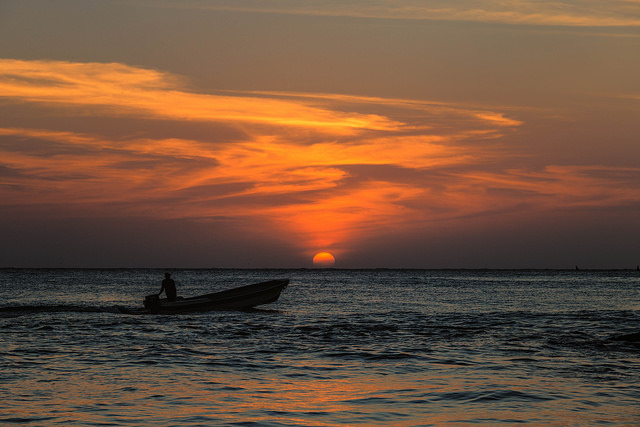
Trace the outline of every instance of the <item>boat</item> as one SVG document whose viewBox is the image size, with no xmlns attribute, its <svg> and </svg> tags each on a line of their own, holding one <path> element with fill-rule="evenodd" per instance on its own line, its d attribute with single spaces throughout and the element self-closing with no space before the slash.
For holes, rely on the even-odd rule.
<svg viewBox="0 0 640 427">
<path fill-rule="evenodd" d="M 215 310 L 247 310 L 257 306 L 277 301 L 281 293 L 289 283 L 289 279 L 277 279 L 243 286 L 209 294 L 194 297 L 180 298 L 174 301 L 169 301 L 165 298 L 161 298 L 156 294 L 147 296 L 144 301 L 144 307 L 148 312 L 156 314 L 171 314 L 208 311 Z"/>
</svg>

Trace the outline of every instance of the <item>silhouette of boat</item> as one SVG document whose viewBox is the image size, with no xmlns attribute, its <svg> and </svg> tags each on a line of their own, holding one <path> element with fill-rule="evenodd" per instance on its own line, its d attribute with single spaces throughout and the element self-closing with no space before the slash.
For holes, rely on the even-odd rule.
<svg viewBox="0 0 640 427">
<path fill-rule="evenodd" d="M 147 296 L 144 301 L 144 306 L 149 313 L 169 314 L 210 311 L 213 310 L 246 310 L 257 306 L 274 302 L 278 299 L 282 291 L 286 288 L 289 283 L 289 279 L 278 279 L 239 287 L 227 290 L 194 297 L 184 298 L 179 298 L 175 301 L 169 301 L 166 299 L 160 299 L 156 294 Z"/>
</svg>

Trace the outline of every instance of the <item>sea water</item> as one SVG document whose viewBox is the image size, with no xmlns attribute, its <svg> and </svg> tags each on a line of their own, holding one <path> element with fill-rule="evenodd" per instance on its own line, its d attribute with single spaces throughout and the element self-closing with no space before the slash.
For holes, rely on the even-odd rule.
<svg viewBox="0 0 640 427">
<path fill-rule="evenodd" d="M 458 424 L 514 425 L 640 425 L 640 342 L 616 339 L 640 331 L 640 274 L 636 271 L 463 271 L 375 270 L 171 270 L 180 295 L 188 296 L 276 278 L 289 278 L 291 282 L 277 302 L 249 312 L 214 312 L 174 315 L 140 314 L 144 295 L 158 292 L 164 270 L 0 270 L 0 423 L 37 425 L 308 426 L 383 425 L 404 426 Z"/>
</svg>

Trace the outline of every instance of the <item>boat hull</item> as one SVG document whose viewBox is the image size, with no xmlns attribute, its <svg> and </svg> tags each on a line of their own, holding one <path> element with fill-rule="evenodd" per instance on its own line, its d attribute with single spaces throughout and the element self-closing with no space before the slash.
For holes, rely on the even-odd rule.
<svg viewBox="0 0 640 427">
<path fill-rule="evenodd" d="M 195 312 L 201 312 L 215 310 L 246 310 L 261 305 L 271 303 L 277 301 L 282 291 L 286 288 L 289 283 L 289 279 L 280 279 L 248 285 L 223 291 L 190 298 L 182 298 L 175 301 L 170 301 L 158 298 L 157 295 L 151 295 L 145 298 L 144 303 L 145 309 L 151 313 L 168 314 Z"/>
</svg>

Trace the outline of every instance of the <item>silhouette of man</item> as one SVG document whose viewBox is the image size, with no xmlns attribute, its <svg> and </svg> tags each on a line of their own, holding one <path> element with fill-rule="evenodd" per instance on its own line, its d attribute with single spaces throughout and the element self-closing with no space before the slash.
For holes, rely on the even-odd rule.
<svg viewBox="0 0 640 427">
<path fill-rule="evenodd" d="M 164 290 L 168 301 L 176 301 L 177 294 L 174 280 L 171 279 L 171 273 L 165 273 L 165 278 L 162 282 L 162 286 L 160 291 L 157 296 L 160 296 Z"/>
</svg>

